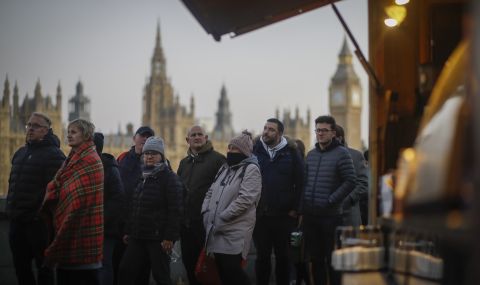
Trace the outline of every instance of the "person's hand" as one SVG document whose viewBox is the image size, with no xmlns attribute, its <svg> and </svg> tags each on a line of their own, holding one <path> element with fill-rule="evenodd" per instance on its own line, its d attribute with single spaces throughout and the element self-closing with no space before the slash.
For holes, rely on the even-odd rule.
<svg viewBox="0 0 480 285">
<path fill-rule="evenodd" d="M 164 251 L 168 254 L 172 251 L 173 247 L 173 242 L 168 240 L 163 240 L 161 243 L 161 245 Z"/>
<path fill-rule="evenodd" d="M 124 244 L 128 244 L 129 236 L 130 235 L 124 235 L 122 239 L 122 240 Z"/>
</svg>

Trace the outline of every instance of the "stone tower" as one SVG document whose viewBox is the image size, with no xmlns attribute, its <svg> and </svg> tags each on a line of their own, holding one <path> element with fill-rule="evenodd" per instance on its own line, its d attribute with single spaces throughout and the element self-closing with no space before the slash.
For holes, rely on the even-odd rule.
<svg viewBox="0 0 480 285">
<path fill-rule="evenodd" d="M 188 130 L 194 123 L 194 101 L 193 96 L 190 101 L 190 110 L 179 104 L 179 96 L 174 96 L 174 91 L 166 72 L 166 61 L 161 43 L 160 26 L 157 26 L 155 46 L 151 62 L 151 73 L 147 83 L 144 89 L 143 101 L 142 124 L 150 126 L 155 131 L 156 135 L 161 137 L 165 140 L 166 150 L 166 156 L 170 161 L 174 170 L 176 170 L 179 162 L 186 154 L 187 145 L 185 139 Z"/>
<path fill-rule="evenodd" d="M 234 137 L 234 131 L 232 125 L 232 114 L 230 111 L 229 102 L 225 85 L 222 86 L 220 93 L 220 97 L 218 101 L 218 109 L 216 115 L 216 121 L 214 129 L 212 133 L 212 140 L 219 141 L 228 141 Z"/>
<path fill-rule="evenodd" d="M 76 88 L 76 92 L 74 96 L 69 100 L 69 116 L 68 118 L 69 122 L 79 118 L 91 121 L 90 110 L 90 99 L 84 94 L 84 90 L 82 82 L 78 81 Z"/>
<path fill-rule="evenodd" d="M 11 160 L 13 155 L 21 146 L 25 144 L 25 126 L 32 112 L 40 112 L 45 114 L 51 119 L 53 132 L 57 135 L 61 142 L 63 141 L 63 127 L 61 117 L 61 106 L 62 98 L 60 85 L 57 86 L 56 104 L 53 104 L 51 96 L 43 96 L 42 94 L 40 81 L 38 80 L 35 86 L 34 94 L 34 98 L 29 98 L 27 93 L 21 105 L 19 103 L 19 89 L 16 82 L 13 89 L 13 98 L 10 97 L 11 92 L 10 87 L 10 83 L 7 76 L 4 83 L 3 94 L 0 102 L 0 140 L 2 143 L 2 147 L 0 147 L 0 196 L 6 195 L 8 188 L 8 179 L 11 167 Z"/>
<path fill-rule="evenodd" d="M 331 80 L 329 89 L 330 109 L 331 115 L 335 117 L 337 123 L 343 127 L 345 131 L 345 139 L 349 146 L 356 149 L 362 149 L 361 136 L 361 121 L 362 99 L 362 90 L 360 81 L 353 68 L 352 61 L 352 55 L 346 40 L 344 39 L 342 48 L 338 56 L 339 61 L 337 66 L 337 70 Z"/>
<path fill-rule="evenodd" d="M 284 135 L 292 139 L 299 139 L 305 144 L 305 148 L 306 152 L 310 150 L 311 144 L 311 133 L 313 132 L 313 128 L 310 123 L 311 119 L 310 111 L 308 108 L 306 118 L 304 119 L 300 117 L 298 105 L 295 109 L 295 114 L 292 115 L 290 110 L 285 110 L 283 114 L 283 118 L 280 118 L 280 114 L 278 108 L 276 111 L 275 117 L 282 121 L 285 128 Z"/>
</svg>

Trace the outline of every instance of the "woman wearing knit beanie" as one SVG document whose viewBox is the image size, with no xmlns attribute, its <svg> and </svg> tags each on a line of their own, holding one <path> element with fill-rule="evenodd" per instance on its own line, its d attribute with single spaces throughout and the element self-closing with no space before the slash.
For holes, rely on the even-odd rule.
<svg viewBox="0 0 480 285">
<path fill-rule="evenodd" d="M 222 284 L 250 284 L 248 277 L 241 266 L 242 259 L 246 259 L 256 218 L 256 206 L 260 198 L 261 188 L 261 175 L 256 157 L 252 155 L 253 145 L 251 135 L 245 131 L 240 135 L 233 138 L 229 143 L 227 155 L 227 163 L 221 167 L 214 182 L 206 194 L 202 207 L 202 212 L 206 234 L 206 253 L 214 256 Z"/>
<path fill-rule="evenodd" d="M 146 263 L 150 260 L 152 275 L 157 284 L 171 284 L 170 275 L 170 259 L 169 255 L 173 247 L 174 242 L 179 238 L 180 220 L 182 210 L 182 185 L 177 175 L 171 171 L 166 162 L 164 141 L 158 137 L 149 137 L 144 144 L 142 152 L 144 161 L 143 178 L 134 191 L 130 212 L 130 217 L 127 223 L 124 239 L 127 247 L 119 267 L 119 285 L 131 285 L 138 284 L 136 277 Z"/>
</svg>

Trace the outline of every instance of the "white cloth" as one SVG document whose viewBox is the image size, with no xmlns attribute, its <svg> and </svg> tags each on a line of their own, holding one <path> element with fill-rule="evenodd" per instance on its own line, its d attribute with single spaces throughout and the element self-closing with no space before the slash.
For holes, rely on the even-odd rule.
<svg viewBox="0 0 480 285">
<path fill-rule="evenodd" d="M 271 159 L 273 159 L 278 151 L 285 147 L 288 143 L 285 137 L 282 136 L 280 141 L 279 144 L 278 144 L 272 148 L 271 148 L 264 142 L 262 137 L 260 137 L 260 140 L 267 153 L 268 153 Z"/>
</svg>

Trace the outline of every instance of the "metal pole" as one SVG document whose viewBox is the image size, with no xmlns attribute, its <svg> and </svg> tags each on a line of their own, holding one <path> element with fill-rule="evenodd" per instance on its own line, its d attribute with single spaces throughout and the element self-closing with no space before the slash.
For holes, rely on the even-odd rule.
<svg viewBox="0 0 480 285">
<path fill-rule="evenodd" d="M 374 86 L 377 91 L 380 90 L 382 86 L 377 76 L 376 75 L 374 70 L 370 64 L 366 59 L 361 49 L 352 33 L 347 24 L 344 20 L 342 16 L 334 3 L 330 3 L 335 13 L 342 25 L 348 36 L 352 42 L 355 47 L 355 53 L 363 67 L 367 73 Z"/>
<path fill-rule="evenodd" d="M 330 3 L 336 15 L 350 39 L 353 43 L 355 48 L 355 54 L 369 77 L 371 85 L 374 89 L 375 98 L 370 98 L 370 107 L 376 108 L 378 98 L 381 98 L 383 91 L 383 87 L 378 78 L 372 66 L 366 59 L 361 49 L 351 31 L 334 3 Z M 368 206 L 369 210 L 368 217 L 368 224 L 376 224 L 377 220 L 377 204 L 378 182 L 378 171 L 379 167 L 378 160 L 375 161 L 378 154 L 378 138 L 370 142 L 370 156 L 374 158 L 369 161 L 371 172 L 369 183 L 369 197 Z M 370 121 L 370 132 L 376 132 L 377 128 L 372 128 L 372 124 L 377 127 L 377 124 Z M 378 119 L 370 117 L 370 120 L 376 120 Z M 377 133 L 374 137 L 378 137 Z M 376 172 L 373 168 L 377 168 Z"/>
</svg>

